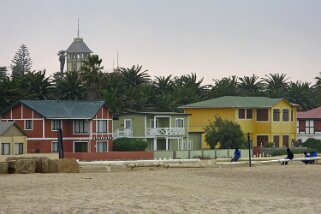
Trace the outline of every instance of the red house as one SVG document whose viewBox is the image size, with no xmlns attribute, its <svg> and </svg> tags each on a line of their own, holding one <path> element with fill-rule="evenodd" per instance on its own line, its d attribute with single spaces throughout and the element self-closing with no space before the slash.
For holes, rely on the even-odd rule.
<svg viewBox="0 0 321 214">
<path fill-rule="evenodd" d="M 112 113 L 104 101 L 61 100 L 21 100 L 1 114 L 1 121 L 15 121 L 18 126 L 27 134 L 27 148 L 28 153 L 44 153 L 57 152 L 58 138 L 58 128 L 62 128 L 62 133 L 65 152 L 106 152 L 112 150 Z"/>
</svg>

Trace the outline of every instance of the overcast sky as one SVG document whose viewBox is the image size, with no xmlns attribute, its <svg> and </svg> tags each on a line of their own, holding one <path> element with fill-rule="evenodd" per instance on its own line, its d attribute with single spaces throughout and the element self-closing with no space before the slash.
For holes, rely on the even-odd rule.
<svg viewBox="0 0 321 214">
<path fill-rule="evenodd" d="M 22 43 L 27 44 L 33 63 L 33 69 L 38 70 L 46 68 L 48 76 L 59 70 L 58 50 L 67 49 L 77 35 L 77 19 L 80 18 L 80 35 L 91 50 L 103 59 L 103 67 L 111 69 L 119 50 L 119 63 L 121 67 L 130 67 L 135 64 L 141 64 L 144 69 L 148 69 L 151 76 L 180 76 L 184 74 L 196 73 L 199 78 L 204 77 L 204 83 L 212 84 L 214 79 L 235 75 L 240 77 L 255 74 L 262 77 L 270 73 L 285 73 L 294 81 L 300 80 L 315 83 L 314 78 L 321 70 L 321 0 L 159 0 L 67 0 L 31 0 L 27 1 L 21 0 L 0 0 L 0 66 L 10 66 L 13 56 Z"/>
</svg>

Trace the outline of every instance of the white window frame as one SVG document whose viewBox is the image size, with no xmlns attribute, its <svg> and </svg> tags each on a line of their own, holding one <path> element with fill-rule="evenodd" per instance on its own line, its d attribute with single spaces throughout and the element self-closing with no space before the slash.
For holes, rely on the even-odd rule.
<svg viewBox="0 0 321 214">
<path fill-rule="evenodd" d="M 150 128 L 157 128 L 158 126 L 159 121 L 160 120 L 156 119 L 156 127 L 154 127 L 154 119 L 150 119 Z"/>
<path fill-rule="evenodd" d="M 33 130 L 33 120 L 25 120 L 24 122 L 24 126 L 25 130 Z M 31 128 L 27 127 L 27 121 L 30 121 Z"/>
<path fill-rule="evenodd" d="M 238 115 L 238 119 L 241 120 L 253 120 L 253 110 L 255 109 L 251 108 L 239 108 L 237 109 Z M 241 109 L 244 110 L 244 118 L 240 118 L 240 114 L 239 113 L 241 112 L 239 112 Z M 252 118 L 248 118 L 248 110 L 252 110 Z"/>
<path fill-rule="evenodd" d="M 51 130 L 54 131 L 58 131 L 58 128 L 61 128 L 62 130 L 62 121 L 61 120 L 51 120 Z M 58 122 L 59 121 L 59 127 L 56 129 L 55 129 L 54 125 L 55 127 L 55 122 Z"/>
<path fill-rule="evenodd" d="M 109 146 L 108 141 L 97 141 L 96 144 L 96 152 L 99 153 L 108 152 L 108 144 Z M 98 151 L 99 146 L 97 145 L 101 143 L 106 143 L 106 151 Z"/>
<path fill-rule="evenodd" d="M 54 153 L 58 153 L 59 152 L 58 147 L 58 142 L 56 141 L 52 141 L 51 144 L 51 152 Z M 54 144 L 56 144 L 57 149 L 55 152 L 54 149 Z"/>
<path fill-rule="evenodd" d="M 25 145 L 21 142 L 18 142 L 14 144 L 14 151 L 15 155 L 23 154 L 24 146 Z M 22 146 L 22 148 L 21 152 L 20 149 L 21 147 L 19 146 Z M 18 150 L 17 152 L 17 147 L 15 146 L 18 146 Z"/>
<path fill-rule="evenodd" d="M 132 119 L 124 119 L 124 129 L 132 129 L 133 128 Z M 128 126 L 126 125 L 127 123 L 126 122 L 128 121 L 130 123 L 130 127 L 126 127 Z"/>
<path fill-rule="evenodd" d="M 255 122 L 260 123 L 269 123 L 270 121 L 271 116 L 270 109 L 268 108 L 258 108 L 256 109 L 255 110 Z M 259 110 L 263 110 L 261 109 L 266 109 L 268 114 L 268 120 L 263 121 L 259 120 L 258 121 L 258 116 L 257 111 Z"/>
<path fill-rule="evenodd" d="M 89 134 L 90 130 L 90 125 L 89 121 L 82 119 L 83 120 L 79 119 L 81 120 L 73 120 L 73 134 L 78 135 Z M 88 125 L 88 129 L 87 132 L 76 132 L 75 129 L 75 125 L 77 121 L 77 123 L 82 121 L 83 123 L 83 130 L 86 130 L 86 124 Z"/>
<path fill-rule="evenodd" d="M 1 143 L 1 155 L 10 155 L 11 152 L 10 149 L 11 151 L 10 146 L 12 144 L 9 143 Z M 4 153 L 5 149 L 4 151 L 4 145 L 7 145 L 8 147 L 8 153 Z"/>
<path fill-rule="evenodd" d="M 84 141 L 80 140 L 78 141 L 73 141 L 73 153 L 77 153 L 79 152 L 75 152 L 75 143 L 80 142 L 78 143 L 82 142 L 87 143 L 87 152 L 84 153 L 89 153 L 90 152 L 90 148 L 89 141 Z"/>
<path fill-rule="evenodd" d="M 291 115 L 290 110 L 290 109 L 285 108 L 283 109 L 282 110 L 282 122 L 290 122 L 291 121 L 291 117 L 290 119 L 291 116 L 290 113 Z M 284 110 L 287 110 L 288 112 L 288 120 L 284 120 Z"/>
<path fill-rule="evenodd" d="M 180 128 L 185 128 L 185 126 L 184 121 L 185 123 L 184 118 L 176 118 L 175 121 L 175 127 Z M 182 121 L 182 126 L 177 126 L 179 125 L 178 122 L 178 121 Z"/>
<path fill-rule="evenodd" d="M 108 133 L 108 120 L 96 120 L 96 133 L 104 133 Z M 106 130 L 101 132 L 100 132 L 99 127 L 100 127 L 99 123 L 101 122 L 105 122 L 106 124 Z"/>
</svg>

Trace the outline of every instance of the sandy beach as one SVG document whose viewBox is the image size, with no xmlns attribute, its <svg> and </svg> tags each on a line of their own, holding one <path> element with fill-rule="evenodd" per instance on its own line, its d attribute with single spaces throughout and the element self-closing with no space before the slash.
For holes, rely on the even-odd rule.
<svg viewBox="0 0 321 214">
<path fill-rule="evenodd" d="M 28 174 L 0 175 L 0 213 L 321 213 L 321 191 L 321 165 L 313 165 L 293 164 L 288 166 L 274 165 L 265 165 L 251 167 L 197 168 L 172 169 L 160 168 L 144 168 L 114 172 L 102 173 L 56 174 Z"/>
</svg>

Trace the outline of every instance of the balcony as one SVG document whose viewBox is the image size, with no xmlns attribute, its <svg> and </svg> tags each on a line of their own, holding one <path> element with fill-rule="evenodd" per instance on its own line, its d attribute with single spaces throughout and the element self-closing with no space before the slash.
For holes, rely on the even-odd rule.
<svg viewBox="0 0 321 214">
<path fill-rule="evenodd" d="M 113 139 L 122 138 L 128 138 L 133 136 L 133 130 L 131 129 L 117 129 L 113 134 Z"/>
<path fill-rule="evenodd" d="M 160 136 L 180 136 L 185 135 L 185 128 L 149 128 L 145 129 L 145 136 L 151 137 Z"/>
</svg>

